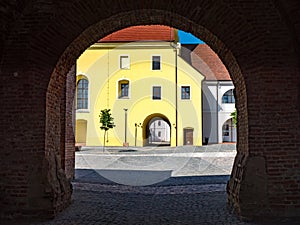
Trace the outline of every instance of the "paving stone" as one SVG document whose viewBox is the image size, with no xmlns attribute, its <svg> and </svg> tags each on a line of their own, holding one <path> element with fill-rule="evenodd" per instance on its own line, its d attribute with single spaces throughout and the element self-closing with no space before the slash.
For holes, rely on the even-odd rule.
<svg viewBox="0 0 300 225">
<path fill-rule="evenodd" d="M 35 224 L 44 225 L 58 225 L 70 224 L 74 225 L 97 224 L 101 225 L 106 224 L 138 225 L 145 224 L 170 224 L 174 225 L 191 224 L 227 225 L 278 224 L 297 224 L 299 221 L 273 221 L 269 223 L 248 222 L 240 219 L 234 214 L 231 211 L 227 204 L 226 183 L 229 178 L 229 172 L 232 166 L 225 157 L 210 157 L 206 158 L 192 157 L 182 168 L 177 174 L 185 174 L 185 176 L 174 176 L 162 182 L 148 186 L 127 186 L 115 183 L 102 177 L 95 169 L 76 169 L 76 178 L 73 184 L 74 191 L 73 196 L 73 202 L 66 210 L 59 214 L 55 219 L 43 222 L 25 223 L 31 225 Z M 134 157 L 119 157 L 111 164 L 107 164 L 114 168 L 122 164 L 123 168 L 127 168 L 125 162 L 130 162 L 127 166 L 132 163 L 137 164 L 144 162 L 151 163 L 157 158 L 163 162 L 165 156 L 152 156 L 155 154 L 151 150 L 146 149 L 149 158 L 144 157 L 137 159 Z M 94 150 L 89 148 L 83 153 L 92 155 Z M 85 160 L 78 160 L 77 165 L 84 165 Z M 84 154 L 81 152 L 76 157 L 77 160 Z M 200 169 L 205 175 L 199 176 Z M 227 148 L 222 151 L 233 151 Z M 215 151 L 219 151 L 218 147 L 214 147 Z M 164 149 L 162 154 L 170 150 Z M 178 156 L 176 160 L 181 159 Z"/>
</svg>

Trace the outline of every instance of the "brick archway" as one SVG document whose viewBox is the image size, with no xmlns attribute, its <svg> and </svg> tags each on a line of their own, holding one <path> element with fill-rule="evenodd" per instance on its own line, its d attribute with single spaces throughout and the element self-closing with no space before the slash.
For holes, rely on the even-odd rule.
<svg viewBox="0 0 300 225">
<path fill-rule="evenodd" d="M 41 2 L 32 2 L 20 17 L 7 25 L 12 28 L 7 31 L 2 52 L 2 81 L 7 85 L 2 88 L 6 98 L 15 105 L 7 104 L 3 117 L 11 119 L 11 114 L 21 106 L 23 111 L 17 114 L 19 119 L 13 125 L 3 120 L 3 127 L 14 137 L 13 141 L 5 141 L 8 162 L 2 164 L 0 169 L 13 176 L 15 171 L 23 171 L 22 179 L 25 185 L 21 185 L 14 181 L 2 178 L 0 190 L 7 194 L 1 206 L 9 214 L 19 213 L 53 215 L 69 203 L 71 193 L 68 180 L 63 169 L 72 168 L 72 163 L 65 160 L 72 149 L 72 141 L 68 135 L 71 131 L 69 118 L 71 105 L 69 94 L 74 92 L 75 78 L 72 74 L 72 68 L 78 56 L 90 45 L 102 37 L 112 32 L 132 25 L 153 24 L 163 24 L 190 32 L 203 40 L 218 54 L 230 73 L 236 88 L 237 109 L 239 117 L 238 140 L 237 144 L 238 152 L 230 181 L 227 188 L 229 201 L 242 216 L 273 215 L 295 215 L 299 213 L 300 200 L 298 162 L 294 159 L 299 156 L 300 137 L 299 106 L 299 70 L 295 35 L 288 24 L 282 21 L 283 13 L 273 1 L 255 1 L 248 5 L 203 0 L 195 2 L 166 1 L 137 3 L 129 1 L 124 4 L 108 4 L 97 1 L 78 1 L 74 3 L 61 2 L 46 6 Z M 19 152 L 21 163 L 15 169 L 10 166 L 15 161 L 10 154 Z M 24 195 L 16 198 L 12 193 L 14 189 L 6 189 L 15 185 L 18 191 L 24 191 Z M 43 15 L 36 15 L 35 8 L 40 8 Z M 42 202 L 43 207 L 30 203 L 34 201 Z M 37 123 L 25 123 L 29 120 L 39 121 Z M 284 93 L 278 92 L 283 85 Z M 286 109 L 287 98 L 290 107 Z M 66 82 L 69 73 L 70 83 Z M 263 18 L 267 13 L 269 20 Z M 291 166 L 293 170 L 285 169 Z M 280 189 L 275 185 L 280 183 Z M 21 147 L 16 143 L 23 143 Z"/>
<path fill-rule="evenodd" d="M 243 161 L 239 160 L 238 163 L 246 164 L 248 152 L 248 131 L 247 102 L 246 87 L 241 70 L 235 58 L 232 53 L 221 40 L 217 38 L 215 34 L 206 29 L 203 25 L 196 24 L 177 14 L 161 10 L 140 10 L 136 11 L 124 12 L 105 20 L 99 22 L 93 25 L 81 33 L 67 48 L 60 58 L 52 75 L 51 78 L 48 89 L 48 97 L 47 99 L 50 103 L 57 95 L 57 91 L 58 87 L 63 88 L 65 77 L 70 66 L 73 65 L 80 53 L 86 49 L 81 46 L 88 46 L 106 35 L 123 28 L 134 25 L 160 24 L 167 25 L 190 32 L 202 39 L 216 51 L 223 60 L 224 64 L 229 66 L 228 69 L 231 73 L 236 89 L 237 108 L 239 112 L 240 129 L 238 132 L 243 139 L 237 142 L 237 147 L 240 154 L 238 157 L 243 159 Z M 57 107 L 56 109 L 46 111 L 51 113 L 47 119 L 47 123 L 48 125 L 46 135 L 51 136 L 53 130 L 56 130 L 55 134 L 61 133 L 58 122 L 56 118 L 64 115 L 59 115 L 59 111 Z M 229 192 L 233 194 L 238 191 L 238 188 L 230 185 L 231 188 Z M 233 202 L 237 202 L 236 196 L 232 198 Z M 55 137 L 49 137 L 49 140 L 55 140 Z M 49 146 L 49 152 L 53 151 L 52 147 Z M 169 17 L 160 17 L 165 14 Z M 46 104 L 52 107 L 55 106 L 51 104 Z M 233 177 L 234 180 L 236 175 L 235 171 Z M 142 15 L 141 18 L 135 15 Z M 107 28 L 107 24 L 112 24 Z M 126 22 L 120 23 L 121 20 Z M 248 25 L 244 24 L 244 28 Z M 54 148 L 57 149 L 58 145 Z M 63 152 L 64 148 L 60 151 Z M 52 118 L 52 113 L 54 114 Z"/>
</svg>

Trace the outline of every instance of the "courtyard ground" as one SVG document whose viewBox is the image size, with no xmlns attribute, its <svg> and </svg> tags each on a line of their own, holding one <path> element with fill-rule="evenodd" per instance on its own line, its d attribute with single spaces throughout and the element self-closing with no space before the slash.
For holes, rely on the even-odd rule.
<svg viewBox="0 0 300 225">
<path fill-rule="evenodd" d="M 147 224 L 183 224 L 216 225 L 273 224 L 299 224 L 297 220 L 290 220 L 282 219 L 262 223 L 245 220 L 235 215 L 227 204 L 226 185 L 229 178 L 236 150 L 233 144 L 226 145 L 212 145 L 200 147 L 189 146 L 176 148 L 164 147 L 130 148 L 110 147 L 105 148 L 99 147 L 85 147 L 76 153 L 76 175 L 72 185 L 74 190 L 72 204 L 63 212 L 59 213 L 55 219 L 42 222 L 21 222 L 17 224 L 69 225 L 112 224 L 134 224 L 138 225 Z"/>
</svg>

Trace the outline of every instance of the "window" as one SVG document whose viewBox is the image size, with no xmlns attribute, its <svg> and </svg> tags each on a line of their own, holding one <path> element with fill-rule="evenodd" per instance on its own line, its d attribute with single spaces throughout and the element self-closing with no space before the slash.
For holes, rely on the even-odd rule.
<svg viewBox="0 0 300 225">
<path fill-rule="evenodd" d="M 130 67 L 130 60 L 128 55 L 123 55 L 121 56 L 120 57 L 120 69 L 129 69 Z"/>
<path fill-rule="evenodd" d="M 127 83 L 122 83 L 121 86 L 121 93 L 120 97 L 128 97 L 129 84 Z"/>
<path fill-rule="evenodd" d="M 228 90 L 223 96 L 222 99 L 222 103 L 235 103 L 235 97 L 234 99 L 233 89 Z"/>
<path fill-rule="evenodd" d="M 118 82 L 118 98 L 128 98 L 129 96 L 129 81 L 127 80 L 122 80 Z"/>
<path fill-rule="evenodd" d="M 161 126 L 161 121 L 158 121 L 158 126 Z"/>
<path fill-rule="evenodd" d="M 158 132 L 158 137 L 161 137 L 161 131 Z"/>
<path fill-rule="evenodd" d="M 161 68 L 161 57 L 159 56 L 152 56 L 152 70 L 160 70 Z"/>
<path fill-rule="evenodd" d="M 190 99 L 190 86 L 182 86 L 181 89 L 181 99 Z"/>
<path fill-rule="evenodd" d="M 153 89 L 153 94 L 152 99 L 155 100 L 160 100 L 161 98 L 161 87 L 159 86 L 154 86 Z"/>
<path fill-rule="evenodd" d="M 88 80 L 86 79 L 80 79 L 77 84 L 77 109 L 88 109 Z"/>
</svg>

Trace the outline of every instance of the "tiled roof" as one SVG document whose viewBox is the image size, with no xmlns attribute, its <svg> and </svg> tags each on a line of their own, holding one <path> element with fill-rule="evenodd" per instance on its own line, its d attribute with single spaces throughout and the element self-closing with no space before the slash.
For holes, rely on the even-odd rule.
<svg viewBox="0 0 300 225">
<path fill-rule="evenodd" d="M 126 28 L 115 32 L 99 40 L 99 42 L 121 42 L 142 41 L 174 41 L 174 29 L 170 27 L 161 25 L 148 25 L 144 26 L 135 26 Z"/>
<path fill-rule="evenodd" d="M 231 80 L 230 76 L 228 71 L 218 56 L 208 45 L 204 44 L 200 44 L 192 51 L 191 56 L 191 62 L 194 67 L 201 73 L 206 77 L 206 80 Z"/>
<path fill-rule="evenodd" d="M 175 41 L 175 33 L 173 28 L 167 26 L 159 25 L 145 25 L 141 26 L 134 26 L 123 29 L 115 32 L 98 41 L 102 43 L 109 42 L 121 42 L 144 41 Z M 218 56 L 208 45 L 204 44 L 199 44 L 193 50 L 190 57 L 190 63 L 201 73 L 206 77 L 206 80 L 231 80 L 230 76 L 226 68 Z"/>
</svg>

